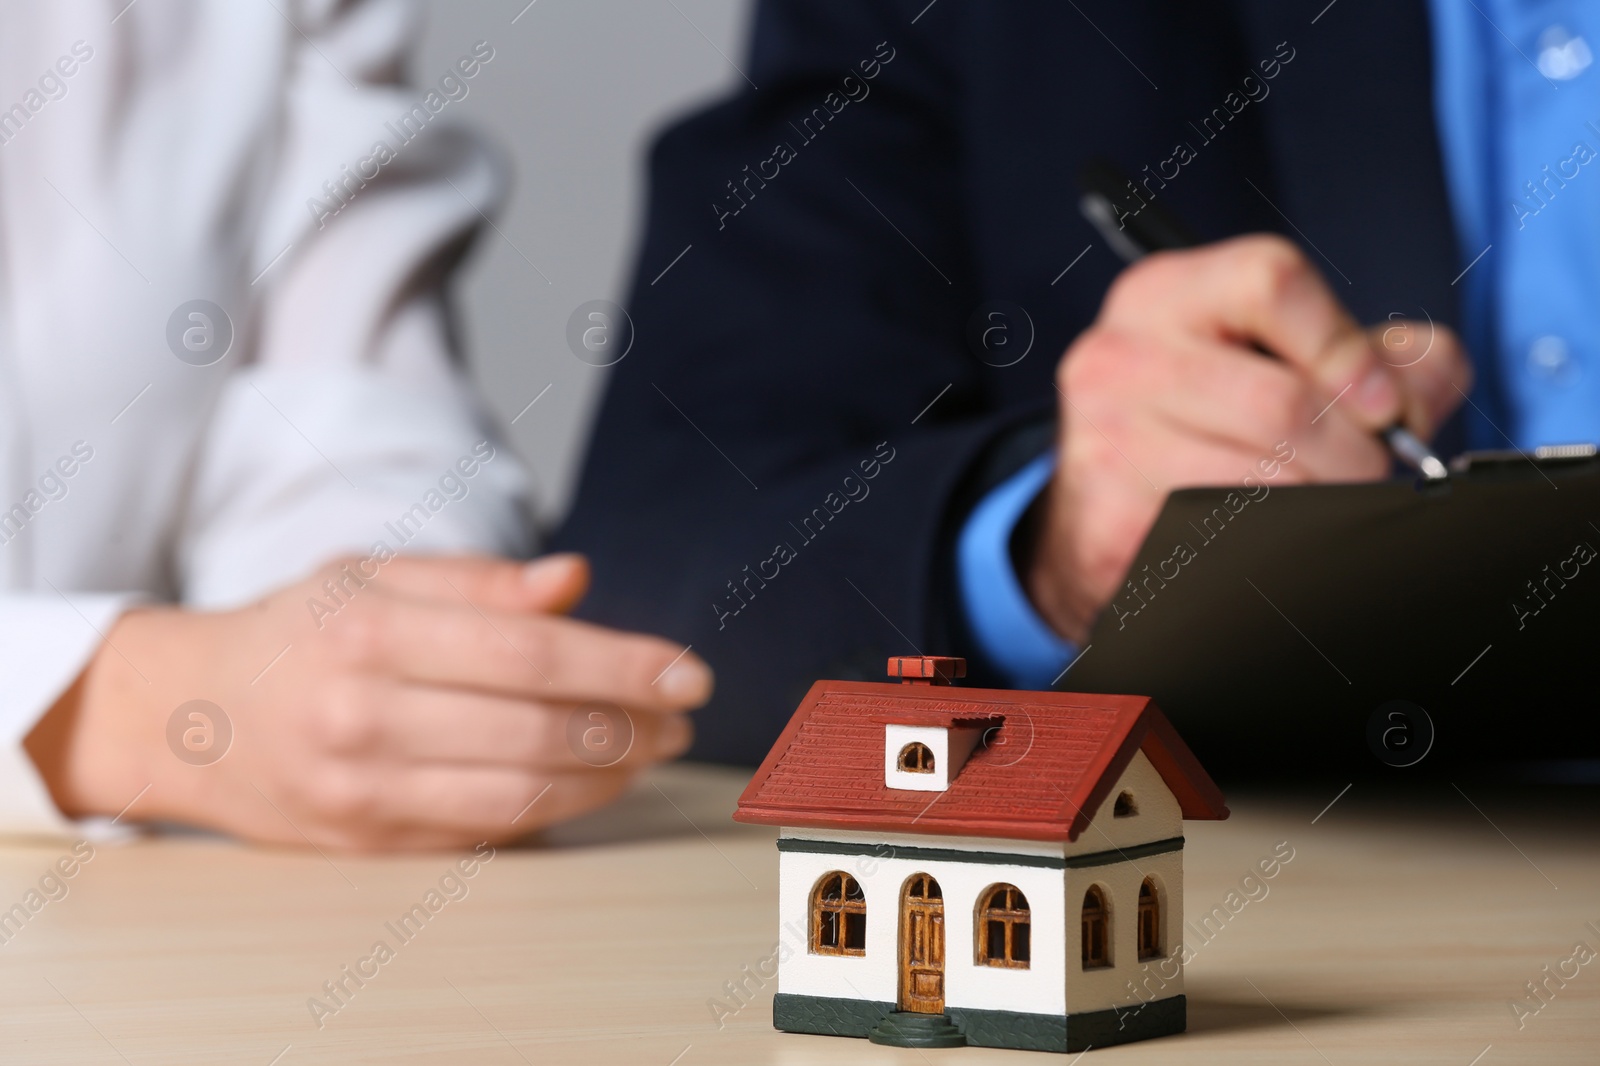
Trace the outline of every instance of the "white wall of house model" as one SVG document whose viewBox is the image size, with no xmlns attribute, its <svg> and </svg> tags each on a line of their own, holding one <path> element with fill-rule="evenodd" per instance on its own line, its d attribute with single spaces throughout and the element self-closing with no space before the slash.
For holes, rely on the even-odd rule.
<svg viewBox="0 0 1600 1066">
<path fill-rule="evenodd" d="M 1143 970 L 1180 951 L 1183 905 L 1182 851 L 1178 849 L 1127 859 L 1117 851 L 1182 837 L 1182 818 L 1177 800 L 1142 751 L 1136 753 L 1088 825 L 1072 843 L 900 833 L 785 828 L 780 831 L 779 919 L 791 951 L 781 956 L 777 990 L 787 994 L 893 1003 L 899 998 L 900 905 L 904 884 L 915 874 L 931 875 L 941 885 L 945 930 L 944 998 L 947 1007 L 1010 1011 L 1054 1016 L 1138 1005 L 1133 989 Z M 850 875 L 862 888 L 866 906 L 865 954 L 857 956 L 811 953 L 812 892 L 824 876 L 836 871 Z M 1031 959 L 1026 969 L 989 966 L 977 961 L 977 909 L 987 890 L 1000 882 L 1016 886 L 1026 897 L 1030 912 Z M 1109 965 L 1085 969 L 1082 961 L 1081 918 L 1086 891 L 1098 884 L 1109 911 Z M 1138 958 L 1137 925 L 1140 888 L 1148 877 L 1157 888 L 1160 957 Z M 894 728 L 886 750 L 896 752 L 907 740 L 939 740 Z M 1183 994 L 1182 973 L 1162 981 L 1161 997 Z M 1118 817 L 1113 800 L 1123 792 L 1130 795 L 1136 812 Z M 957 853 L 949 857 L 903 857 L 907 849 L 936 849 Z M 838 852 L 786 850 L 782 841 L 805 841 L 807 849 L 837 846 Z M 936 765 L 956 768 L 960 763 L 940 744 Z M 1108 860 L 1078 867 L 1072 862 L 1096 856 Z M 1027 858 L 1054 860 L 1054 866 L 1028 864 Z M 1162 973 L 1180 971 L 1174 963 Z"/>
</svg>

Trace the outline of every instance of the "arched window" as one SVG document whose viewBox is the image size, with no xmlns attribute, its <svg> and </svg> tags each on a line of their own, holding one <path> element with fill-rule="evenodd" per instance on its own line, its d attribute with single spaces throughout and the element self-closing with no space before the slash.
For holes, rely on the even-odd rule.
<svg viewBox="0 0 1600 1066">
<path fill-rule="evenodd" d="M 1097 884 L 1086 891 L 1083 902 L 1081 919 L 1082 929 L 1082 965 L 1085 970 L 1110 966 L 1110 918 L 1104 893 Z"/>
<path fill-rule="evenodd" d="M 934 755 L 927 745 L 920 742 L 913 742 L 904 746 L 899 753 L 897 766 L 900 771 L 915 773 L 933 773 L 935 768 Z"/>
<path fill-rule="evenodd" d="M 817 883 L 812 894 L 810 952 L 814 954 L 860 956 L 865 954 L 865 923 L 866 909 L 864 895 L 857 881 L 847 874 L 835 871 L 824 875 Z"/>
<path fill-rule="evenodd" d="M 1141 885 L 1138 904 L 1138 956 L 1140 960 L 1159 958 L 1165 955 L 1161 945 L 1159 893 L 1152 879 L 1146 878 Z"/>
<path fill-rule="evenodd" d="M 1030 913 L 1028 903 L 1023 893 L 1013 885 L 997 884 L 988 889 L 980 898 L 977 916 L 977 964 L 1013 968 L 1029 968 L 1031 941 Z"/>
<path fill-rule="evenodd" d="M 1123 791 L 1117 797 L 1114 804 L 1114 817 L 1120 818 L 1132 816 L 1138 813 L 1136 802 L 1131 792 Z"/>
</svg>

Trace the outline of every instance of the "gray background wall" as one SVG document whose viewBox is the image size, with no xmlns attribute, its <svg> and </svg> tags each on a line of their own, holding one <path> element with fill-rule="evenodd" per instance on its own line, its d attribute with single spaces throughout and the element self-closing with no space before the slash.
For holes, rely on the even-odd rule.
<svg viewBox="0 0 1600 1066">
<path fill-rule="evenodd" d="M 417 83 L 434 81 L 478 40 L 489 41 L 496 57 L 474 80 L 458 115 L 493 136 L 515 161 L 516 183 L 510 204 L 496 221 L 501 233 L 487 231 L 463 276 L 458 303 L 474 372 L 494 412 L 516 446 L 534 468 L 540 516 L 548 522 L 560 517 L 570 499 L 584 436 L 607 371 L 580 362 L 567 347 L 567 317 L 582 303 L 595 299 L 621 300 L 641 222 L 643 165 L 649 136 L 665 121 L 732 87 L 740 78 L 748 14 L 746 0 L 538 0 L 524 9 L 527 0 L 427 0 L 428 23 L 411 72 Z M 548 385 L 550 389 L 518 419 L 518 413 Z"/>
</svg>

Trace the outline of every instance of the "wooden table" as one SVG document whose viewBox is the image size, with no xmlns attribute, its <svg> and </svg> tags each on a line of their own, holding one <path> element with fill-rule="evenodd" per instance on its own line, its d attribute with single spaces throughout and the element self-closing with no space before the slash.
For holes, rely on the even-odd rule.
<svg viewBox="0 0 1600 1066">
<path fill-rule="evenodd" d="M 877 1047 L 864 1041 L 779 1034 L 770 1028 L 771 983 L 759 974 L 776 941 L 773 832 L 728 821 L 743 773 L 683 766 L 660 772 L 619 807 L 551 833 L 543 846 L 500 850 L 468 880 L 444 882 L 452 896 L 405 942 L 389 927 L 445 878 L 460 855 L 376 858 L 248 848 L 204 837 L 162 837 L 104 846 L 0 947 L 0 1060 L 13 1063 L 509 1063 L 658 1066 L 855 1063 L 956 1064 L 1050 1062 L 1037 1053 L 967 1049 L 923 1052 Z M 1333 795 L 1234 796 L 1231 821 L 1187 825 L 1186 881 L 1190 915 L 1224 901 L 1259 859 L 1287 840 L 1295 858 L 1198 952 L 1188 971 L 1190 1032 L 1182 1036 L 1088 1053 L 1087 1062 L 1382 1064 L 1600 1063 L 1600 959 L 1585 966 L 1521 1025 L 1508 1004 L 1570 957 L 1578 940 L 1600 951 L 1600 817 L 1594 809 L 1537 809 L 1511 792 L 1442 782 L 1402 795 L 1359 783 L 1319 815 Z M 21 900 L 68 849 L 36 844 L 0 848 L 0 909 Z M 365 957 L 369 978 L 339 1005 L 322 988 Z M 307 1002 L 316 995 L 331 1009 L 318 1024 Z M 388 961 L 370 959 L 377 940 L 392 945 Z"/>
</svg>

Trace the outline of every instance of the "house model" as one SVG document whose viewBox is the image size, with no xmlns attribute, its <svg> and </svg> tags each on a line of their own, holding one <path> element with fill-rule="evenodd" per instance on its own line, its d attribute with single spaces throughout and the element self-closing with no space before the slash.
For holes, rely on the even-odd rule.
<svg viewBox="0 0 1600 1066">
<path fill-rule="evenodd" d="M 919 656 L 889 659 L 890 683 L 819 681 L 813 686 L 738 802 L 736 820 L 779 826 L 779 922 L 789 952 L 780 952 L 773 1024 L 785 1031 L 870 1038 L 873 1042 L 918 1047 L 973 1045 L 1068 1052 L 1179 1032 L 1186 1027 L 1181 965 L 1183 818 L 1222 819 L 1228 814 L 1222 795 L 1160 710 L 1146 697 L 952 688 L 950 682 L 966 673 L 963 659 Z"/>
</svg>

